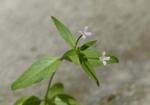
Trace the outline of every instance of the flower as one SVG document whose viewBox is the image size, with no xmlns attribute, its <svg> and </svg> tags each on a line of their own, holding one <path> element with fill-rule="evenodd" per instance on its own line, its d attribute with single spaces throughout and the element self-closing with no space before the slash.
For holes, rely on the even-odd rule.
<svg viewBox="0 0 150 105">
<path fill-rule="evenodd" d="M 85 38 L 92 35 L 92 33 L 87 31 L 88 30 L 88 26 L 85 26 L 84 29 L 79 31 L 80 34 L 82 34 L 82 38 L 85 39 L 87 39 Z"/>
<path fill-rule="evenodd" d="M 103 52 L 101 57 L 99 57 L 99 59 L 103 64 L 105 67 L 107 65 L 107 61 L 111 60 L 110 59 L 110 57 L 108 56 L 106 56 L 106 52 L 105 51 Z"/>
</svg>

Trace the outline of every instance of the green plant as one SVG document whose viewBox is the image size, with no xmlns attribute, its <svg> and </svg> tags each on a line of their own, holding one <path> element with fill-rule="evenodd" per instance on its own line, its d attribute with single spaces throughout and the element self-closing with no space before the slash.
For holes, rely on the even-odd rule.
<svg viewBox="0 0 150 105">
<path fill-rule="evenodd" d="M 118 59 L 114 56 L 110 55 L 106 55 L 106 53 L 105 52 L 101 53 L 102 52 L 92 47 L 95 43 L 96 45 L 96 40 L 93 40 L 85 43 L 80 46 L 79 43 L 80 39 L 84 39 L 87 37 L 92 35 L 91 32 L 87 32 L 88 27 L 86 27 L 82 30 L 78 32 L 81 34 L 76 40 L 73 35 L 66 26 L 57 19 L 56 18 L 52 16 L 52 20 L 53 20 L 56 27 L 62 37 L 70 47 L 71 48 L 62 55 L 63 56 L 57 57 L 51 57 L 51 56 L 43 58 L 37 61 L 33 64 L 16 80 L 15 80 L 11 86 L 11 89 L 15 91 L 16 90 L 21 88 L 25 88 L 41 81 L 50 77 L 50 78 L 45 96 L 43 99 L 39 99 L 38 97 L 34 96 L 25 96 L 20 98 L 16 101 L 14 105 L 79 105 L 79 104 L 75 98 L 64 93 L 64 87 L 62 83 L 56 83 L 51 86 L 52 80 L 60 63 L 64 60 L 68 61 L 77 65 L 81 65 L 81 66 L 87 75 L 99 86 L 99 81 L 97 77 L 95 72 L 94 67 L 109 64 L 118 63 Z"/>
</svg>

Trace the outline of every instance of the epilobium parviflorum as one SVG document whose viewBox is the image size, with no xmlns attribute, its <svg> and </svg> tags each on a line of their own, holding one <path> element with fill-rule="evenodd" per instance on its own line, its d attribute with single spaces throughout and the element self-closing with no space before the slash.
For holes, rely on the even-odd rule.
<svg viewBox="0 0 150 105">
<path fill-rule="evenodd" d="M 89 41 L 81 45 L 79 43 L 81 38 L 86 39 L 86 37 L 90 36 L 93 34 L 92 33 L 88 31 L 88 27 L 86 26 L 83 30 L 79 31 L 80 35 L 78 38 L 75 38 L 69 29 L 60 21 L 54 17 L 53 16 L 51 17 L 60 35 L 65 41 L 69 46 L 69 50 L 64 53 L 61 57 L 53 57 L 51 56 L 40 59 L 34 63 L 16 80 L 12 83 L 11 88 L 14 91 L 18 89 L 25 88 L 41 81 L 50 77 L 45 95 L 43 99 L 38 98 L 38 97 L 33 95 L 29 96 L 24 96 L 20 98 L 16 101 L 14 105 L 80 105 L 78 101 L 76 99 L 69 95 L 64 93 L 64 87 L 62 83 L 56 83 L 52 84 L 53 77 L 54 77 L 57 70 L 57 68 L 63 60 L 64 60 L 68 61 L 77 65 L 80 65 L 82 69 L 90 78 L 91 79 L 96 82 L 97 86 L 99 86 L 99 81 L 96 75 L 94 68 L 98 66 L 102 66 L 108 64 L 118 63 L 118 61 L 117 57 L 111 55 L 104 52 L 103 53 L 92 46 L 98 42 L 95 40 Z"/>
</svg>

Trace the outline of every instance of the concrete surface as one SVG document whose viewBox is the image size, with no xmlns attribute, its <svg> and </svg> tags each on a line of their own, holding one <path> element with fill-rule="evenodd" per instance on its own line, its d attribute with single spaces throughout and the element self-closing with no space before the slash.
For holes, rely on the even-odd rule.
<svg viewBox="0 0 150 105">
<path fill-rule="evenodd" d="M 82 105 L 150 105 L 150 60 L 150 1 L 148 0 L 54 0 L 0 0 L 0 81 L 0 105 L 12 105 L 13 103 L 19 96 L 31 94 L 37 95 L 41 97 L 44 95 L 47 82 L 46 80 L 41 83 L 25 89 L 14 92 L 10 90 L 11 83 L 32 63 L 38 58 L 44 55 L 58 55 L 63 53 L 67 48 L 67 46 L 59 36 L 50 19 L 51 15 L 58 17 L 76 34 L 78 30 L 86 25 L 89 26 L 94 35 L 93 38 L 100 40 L 96 46 L 102 50 L 105 50 L 113 53 L 119 57 L 120 63 L 115 65 L 111 65 L 104 67 L 97 68 L 97 72 L 100 80 L 101 80 L 101 87 L 98 88 L 93 82 L 86 77 L 79 67 L 73 65 L 67 66 L 70 64 L 65 62 L 61 65 L 54 81 L 62 81 L 65 85 L 67 92 L 75 96 L 80 101 Z"/>
</svg>

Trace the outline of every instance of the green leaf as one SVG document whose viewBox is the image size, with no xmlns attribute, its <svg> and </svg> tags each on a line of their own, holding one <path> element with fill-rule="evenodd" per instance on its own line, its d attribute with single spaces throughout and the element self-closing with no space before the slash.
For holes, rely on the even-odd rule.
<svg viewBox="0 0 150 105">
<path fill-rule="evenodd" d="M 80 105 L 78 101 L 74 98 L 70 96 L 65 94 L 62 94 L 57 96 L 53 99 L 53 103 L 56 105 Z"/>
<path fill-rule="evenodd" d="M 87 49 L 81 52 L 88 58 L 88 61 L 91 65 L 95 67 L 100 66 L 103 64 L 99 61 L 99 57 L 103 54 L 98 50 L 93 48 L 88 48 L 90 49 Z"/>
<path fill-rule="evenodd" d="M 48 94 L 48 98 L 51 99 L 55 96 L 60 94 L 64 93 L 64 87 L 62 83 L 55 83 L 49 90 Z"/>
<path fill-rule="evenodd" d="M 119 63 L 119 61 L 117 57 L 110 55 L 110 60 L 106 62 L 109 64 Z"/>
<path fill-rule="evenodd" d="M 92 40 L 94 41 L 90 41 L 82 45 L 80 48 L 81 51 L 85 50 L 94 45 L 97 41 L 98 40 Z"/>
<path fill-rule="evenodd" d="M 28 68 L 30 69 L 28 69 L 13 83 L 11 87 L 13 91 L 14 90 L 19 89 L 21 88 L 24 88 L 31 85 L 41 81 L 42 80 L 46 78 L 52 74 L 52 73 L 56 71 L 57 68 L 60 63 L 60 62 L 59 58 L 55 57 L 46 57 L 48 58 L 44 58 L 39 60 L 33 64 L 32 63 L 31 67 Z"/>
<path fill-rule="evenodd" d="M 43 100 L 40 104 L 40 105 L 44 105 L 45 104 Z"/>
<path fill-rule="evenodd" d="M 72 49 L 68 51 L 64 54 L 63 59 L 64 57 L 64 59 L 74 63 L 74 64 L 78 64 L 79 66 L 80 63 L 77 53 L 75 49 Z"/>
<path fill-rule="evenodd" d="M 76 44 L 75 39 L 70 31 L 64 24 L 54 17 L 53 16 L 51 17 L 54 22 L 57 29 L 64 40 L 65 40 L 67 44 L 69 44 L 70 47 L 73 48 L 75 47 L 75 42 Z"/>
<path fill-rule="evenodd" d="M 34 96 L 25 96 L 21 98 L 16 101 L 14 105 L 40 105 L 41 101 L 40 99 Z"/>
<path fill-rule="evenodd" d="M 79 54 L 80 63 L 83 69 L 88 76 L 96 82 L 97 86 L 99 86 L 99 81 L 96 76 L 95 69 L 94 71 L 93 67 L 88 61 L 87 57 L 83 54 Z"/>
</svg>

